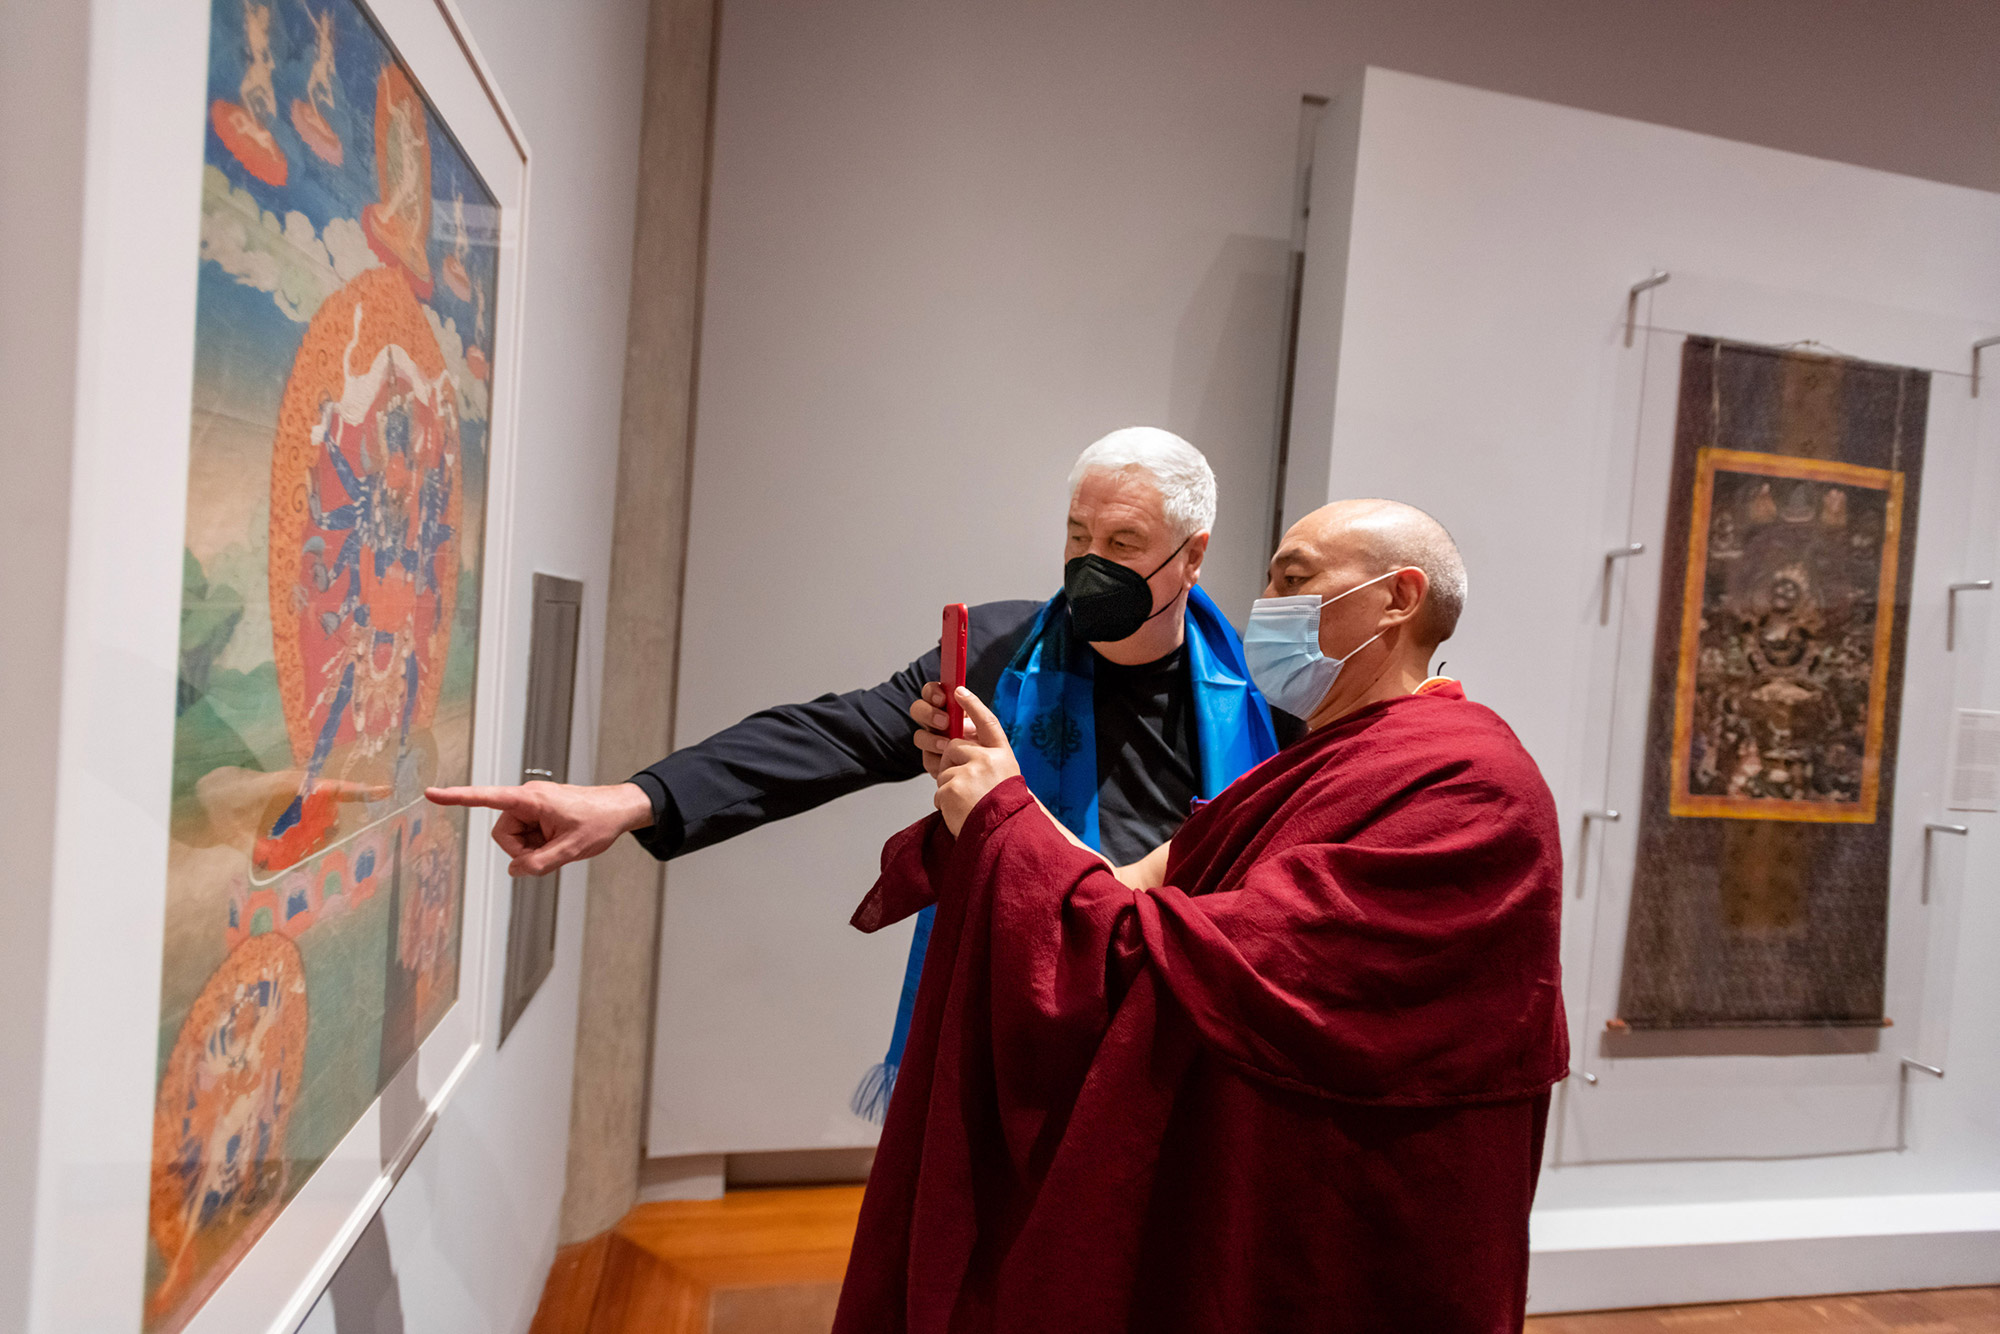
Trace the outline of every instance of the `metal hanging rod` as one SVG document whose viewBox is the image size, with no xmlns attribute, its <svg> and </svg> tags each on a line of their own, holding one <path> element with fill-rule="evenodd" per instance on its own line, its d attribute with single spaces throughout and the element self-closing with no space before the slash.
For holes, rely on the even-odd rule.
<svg viewBox="0 0 2000 1334">
<path fill-rule="evenodd" d="M 1596 821 L 1615 822 L 1620 820 L 1621 814 L 1617 809 L 1587 809 L 1581 814 L 1584 822 L 1583 839 L 1588 841 L 1590 825 Z M 1576 896 L 1579 900 L 1583 897 L 1586 883 L 1586 871 L 1582 848 L 1580 845 L 1577 870 Z"/>
<path fill-rule="evenodd" d="M 1972 345 L 1971 354 L 1971 397 L 1978 398 L 1980 390 L 1980 370 L 1981 354 L 1983 350 L 2000 344 L 2000 335 L 1975 341 Z M 1628 331 L 1628 346 L 1630 341 L 1630 336 Z"/>
<path fill-rule="evenodd" d="M 1927 821 L 1924 826 L 1924 836 L 1920 902 L 1927 905 L 1930 901 L 1931 863 L 1931 838 L 1934 833 L 1945 833 L 1964 837 L 1970 833 L 1967 825 L 1934 821 Z"/>
<path fill-rule="evenodd" d="M 1975 591 L 1990 591 L 1994 585 L 1993 579 L 1966 580 L 1948 584 L 1947 639 L 1947 651 L 1953 651 L 1955 647 L 1956 597 L 1962 592 Z M 1990 340 L 2000 344 L 2000 339 Z"/>
<path fill-rule="evenodd" d="M 1610 549 L 1604 554 L 1603 563 L 1600 608 L 1600 625 L 1607 625 L 1610 611 L 1613 568 L 1615 561 L 1641 555 L 1645 550 L 1645 544 L 1632 541 L 1624 546 Z"/>
<path fill-rule="evenodd" d="M 1908 1149 L 1907 1125 L 1908 1119 L 1908 1074 L 1913 1069 L 1941 1080 L 1945 1077 L 1945 1069 L 1908 1057 L 1901 1057 L 1898 1072 L 1897 1114 L 1897 1151 L 1902 1152 Z"/>
<path fill-rule="evenodd" d="M 1624 339 L 1624 345 L 1629 348 L 1633 345 L 1638 301 L 1641 294 L 1668 281 L 1671 275 L 1667 270 L 1657 270 L 1648 277 L 1633 285 L 1629 288 Z"/>
</svg>

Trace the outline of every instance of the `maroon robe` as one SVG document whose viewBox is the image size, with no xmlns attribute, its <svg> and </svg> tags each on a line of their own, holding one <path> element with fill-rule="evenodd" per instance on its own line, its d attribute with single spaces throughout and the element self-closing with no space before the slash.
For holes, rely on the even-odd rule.
<svg viewBox="0 0 2000 1334">
<path fill-rule="evenodd" d="M 955 842 L 936 816 L 896 835 L 883 850 L 883 874 L 853 919 L 866 932 L 939 904 L 908 1045 L 872 1172 L 839 1305 L 836 1334 L 978 1332 L 1365 1331 L 1484 1334 L 1521 1328 L 1528 1259 L 1527 1227 L 1552 1084 L 1567 1073 L 1567 1043 L 1559 979 L 1560 844 L 1552 801 L 1537 768 L 1499 717 L 1451 685 L 1365 707 L 1293 744 L 1195 812 L 1173 841 L 1164 889 L 1134 891 L 1061 836 L 1017 778 L 1001 784 L 974 808 Z"/>
</svg>

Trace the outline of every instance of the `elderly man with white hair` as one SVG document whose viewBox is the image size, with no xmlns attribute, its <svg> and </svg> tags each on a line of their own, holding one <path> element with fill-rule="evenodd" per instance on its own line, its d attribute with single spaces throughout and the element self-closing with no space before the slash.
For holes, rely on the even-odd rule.
<svg viewBox="0 0 2000 1334">
<path fill-rule="evenodd" d="M 1003 601 L 970 608 L 967 685 L 993 708 L 1015 743 L 1028 788 L 1067 826 L 1116 863 L 1135 862 L 1173 835 L 1198 801 L 1212 797 L 1279 748 L 1273 717 L 1247 672 L 1239 637 L 1197 583 L 1216 510 L 1215 475 L 1198 449 L 1162 429 L 1135 427 L 1112 432 L 1083 451 L 1070 474 L 1062 589 L 1046 601 Z M 662 860 L 695 850 L 876 784 L 913 779 L 925 772 L 922 755 L 910 745 L 909 708 L 940 672 L 934 647 L 878 686 L 763 710 L 617 784 L 434 789 L 429 796 L 441 804 L 488 806 L 502 811 L 493 831 L 516 875 L 535 876 L 601 852 L 626 831 Z M 894 1081 L 929 934 L 928 913 L 918 924 L 888 1058 L 856 1092 L 856 1111 L 878 1117 Z M 1276 721 L 1288 741 L 1298 725 L 1282 716 Z"/>
</svg>

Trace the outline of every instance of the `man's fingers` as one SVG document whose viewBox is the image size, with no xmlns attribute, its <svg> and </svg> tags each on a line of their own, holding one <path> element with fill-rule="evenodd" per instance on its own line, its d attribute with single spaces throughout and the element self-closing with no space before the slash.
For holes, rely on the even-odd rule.
<svg viewBox="0 0 2000 1334">
<path fill-rule="evenodd" d="M 940 737 L 937 751 L 943 768 L 955 769 L 975 762 L 990 753 L 993 748 L 982 744 L 974 739 L 967 738 L 952 742 Z"/>
<path fill-rule="evenodd" d="M 426 788 L 425 797 L 434 804 L 449 806 L 476 807 L 507 811 L 523 810 L 532 807 L 536 800 L 521 787 L 481 786 L 458 786 L 460 787 Z"/>
<path fill-rule="evenodd" d="M 967 718 L 973 725 L 972 735 L 981 745 L 989 747 L 1006 747 L 1008 743 L 1005 731 L 997 718 L 969 688 L 960 687 L 957 691 L 958 700 Z"/>
<path fill-rule="evenodd" d="M 565 843 L 560 842 L 529 850 L 514 857 L 510 865 L 510 874 L 520 877 L 538 877 L 558 868 L 568 860 L 564 853 Z"/>
<path fill-rule="evenodd" d="M 514 857 L 549 847 L 558 841 L 557 832 L 542 822 L 513 812 L 504 812 L 496 820 L 493 837 Z"/>
<path fill-rule="evenodd" d="M 949 715 L 945 707 L 947 701 L 942 687 L 933 682 L 926 687 L 926 697 L 912 702 L 907 713 L 916 723 L 941 737 L 948 735 Z M 960 736 L 969 738 L 976 735 L 975 725 L 970 717 L 962 718 Z"/>
<path fill-rule="evenodd" d="M 509 868 L 511 875 L 522 878 L 539 877 L 559 868 L 563 863 L 552 848 L 543 848 L 514 859 Z"/>
<path fill-rule="evenodd" d="M 529 853 L 517 861 L 527 869 L 516 873 L 530 876 L 546 875 L 590 854 L 587 840 L 578 834 L 571 834 Z"/>
<path fill-rule="evenodd" d="M 942 733 L 947 723 L 947 715 L 939 708 L 934 708 L 923 699 L 912 701 L 908 711 L 910 718 L 920 726 L 937 733 Z"/>
<path fill-rule="evenodd" d="M 546 844 L 539 825 L 521 820 L 517 815 L 510 812 L 501 814 L 490 834 L 494 840 L 510 858 L 517 858 Z"/>
</svg>

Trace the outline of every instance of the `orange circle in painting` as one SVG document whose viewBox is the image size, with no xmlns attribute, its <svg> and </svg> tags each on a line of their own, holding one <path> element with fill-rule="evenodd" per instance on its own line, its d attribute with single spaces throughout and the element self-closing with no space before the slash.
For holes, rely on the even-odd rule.
<svg viewBox="0 0 2000 1334">
<path fill-rule="evenodd" d="M 377 267 L 363 272 L 325 300 L 309 322 L 281 400 L 271 471 L 269 591 L 274 657 L 282 706 L 296 762 L 330 779 L 345 776 L 328 765 L 329 756 L 381 774 L 405 748 L 410 732 L 433 721 L 449 651 L 459 563 L 463 471 L 457 393 L 423 309 L 398 270 Z M 276 870 L 312 849 L 272 850 L 267 865 Z"/>
<path fill-rule="evenodd" d="M 465 360 L 468 371 L 477 379 L 483 381 L 488 378 L 489 367 L 485 353 L 475 344 L 466 347 Z"/>
<path fill-rule="evenodd" d="M 434 283 L 427 255 L 431 205 L 431 176 L 426 116 L 423 102 L 399 67 L 385 63 L 378 78 L 375 111 L 376 167 L 380 202 L 364 207 L 361 220 L 372 247 L 385 263 L 401 266 L 420 300 L 429 298 Z"/>
<path fill-rule="evenodd" d="M 247 109 L 237 104 L 218 99 L 211 105 L 211 122 L 225 146 L 252 175 L 272 186 L 284 187 L 288 176 L 288 164 L 286 156 L 270 130 Z"/>
<path fill-rule="evenodd" d="M 306 979 L 302 957 L 291 939 L 272 932 L 245 940 L 212 974 L 191 1006 L 169 1055 L 157 1089 L 148 1224 L 164 1264 L 158 1284 L 148 1293 L 147 1320 L 177 1326 L 202 1302 L 262 1233 L 282 1202 L 286 1178 L 285 1133 L 300 1095 L 308 1024 Z"/>
</svg>

